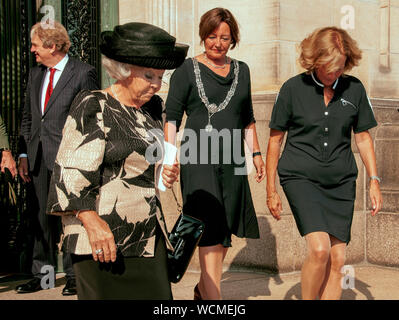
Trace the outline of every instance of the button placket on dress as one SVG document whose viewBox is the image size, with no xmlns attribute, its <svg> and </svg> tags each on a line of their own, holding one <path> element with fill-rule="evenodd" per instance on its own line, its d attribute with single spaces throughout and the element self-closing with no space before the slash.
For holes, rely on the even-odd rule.
<svg viewBox="0 0 399 320">
<path fill-rule="evenodd" d="M 333 109 L 333 105 L 335 101 L 335 97 L 336 93 L 335 92 L 332 98 L 329 102 L 327 106 L 325 106 L 324 99 L 324 95 L 323 93 L 322 97 L 324 112 L 324 121 L 322 129 L 322 134 L 323 138 L 322 145 L 322 159 L 326 161 L 328 160 L 329 135 L 330 129 L 329 131 L 330 125 L 330 120 Z M 336 82 L 333 88 L 335 89 L 337 82 Z"/>
<path fill-rule="evenodd" d="M 327 106 L 325 106 L 324 99 L 324 93 L 322 96 L 322 101 L 323 101 L 322 105 L 324 109 L 323 113 L 324 115 L 324 120 L 322 128 L 322 158 L 325 161 L 329 160 L 328 159 L 329 142 L 330 122 L 331 114 L 333 110 L 332 109 L 335 98 L 335 92 L 334 95 L 330 101 Z M 335 89 L 335 84 L 334 87 Z"/>
<path fill-rule="evenodd" d="M 324 105 L 323 107 L 325 108 L 324 113 L 324 119 L 322 127 L 322 149 L 322 158 L 323 160 L 327 160 L 328 158 L 329 132 L 329 127 L 330 109 Z"/>
<path fill-rule="evenodd" d="M 322 152 L 322 159 L 324 160 L 328 160 L 328 151 L 329 139 L 328 141 L 329 135 L 329 121 L 331 110 L 331 104 L 334 100 L 335 94 L 335 92 L 334 95 L 326 107 L 324 100 L 324 90 L 322 90 L 322 104 L 324 115 L 324 120 L 322 130 L 322 144 L 321 148 Z M 323 84 L 317 80 L 312 71 L 311 76 L 313 80 L 319 87 L 324 88 Z M 333 86 L 334 92 L 339 80 L 339 78 L 334 82 Z"/>
</svg>

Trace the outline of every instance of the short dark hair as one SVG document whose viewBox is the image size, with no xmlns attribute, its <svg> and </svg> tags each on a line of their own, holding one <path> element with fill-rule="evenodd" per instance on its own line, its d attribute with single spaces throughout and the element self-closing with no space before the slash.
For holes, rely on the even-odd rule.
<svg viewBox="0 0 399 320">
<path fill-rule="evenodd" d="M 201 41 L 201 45 L 209 35 L 223 22 L 229 25 L 232 39 L 232 44 L 231 49 L 234 49 L 239 42 L 240 38 L 239 28 L 236 20 L 232 13 L 227 9 L 218 7 L 208 11 L 201 16 L 199 27 L 199 34 Z"/>
</svg>

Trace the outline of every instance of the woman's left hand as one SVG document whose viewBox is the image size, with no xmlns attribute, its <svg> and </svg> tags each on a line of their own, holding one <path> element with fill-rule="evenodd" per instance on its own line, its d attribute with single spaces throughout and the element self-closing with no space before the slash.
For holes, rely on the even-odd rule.
<svg viewBox="0 0 399 320">
<path fill-rule="evenodd" d="M 379 182 L 378 181 L 373 179 L 373 180 L 370 181 L 370 188 L 369 193 L 372 206 L 371 214 L 374 216 L 381 210 L 382 206 L 382 196 L 380 190 Z"/>
<path fill-rule="evenodd" d="M 180 164 L 176 163 L 173 165 L 163 165 L 163 169 L 162 176 L 164 186 L 170 189 L 175 181 L 177 181 L 179 174 L 180 170 L 179 169 L 179 165 Z"/>
<path fill-rule="evenodd" d="M 255 180 L 259 183 L 264 179 L 266 175 L 266 171 L 264 162 L 263 161 L 262 156 L 258 155 L 253 158 L 253 163 L 256 169 L 256 173 Z"/>
</svg>

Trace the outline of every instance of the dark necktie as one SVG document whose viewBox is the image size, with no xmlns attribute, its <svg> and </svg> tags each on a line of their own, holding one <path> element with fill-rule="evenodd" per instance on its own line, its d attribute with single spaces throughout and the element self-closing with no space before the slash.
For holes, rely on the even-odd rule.
<svg viewBox="0 0 399 320">
<path fill-rule="evenodd" d="M 57 69 L 51 68 L 50 69 L 50 75 L 48 87 L 47 87 L 45 100 L 43 114 L 46 109 L 46 107 L 53 91 L 53 84 L 54 74 L 56 70 Z"/>
</svg>

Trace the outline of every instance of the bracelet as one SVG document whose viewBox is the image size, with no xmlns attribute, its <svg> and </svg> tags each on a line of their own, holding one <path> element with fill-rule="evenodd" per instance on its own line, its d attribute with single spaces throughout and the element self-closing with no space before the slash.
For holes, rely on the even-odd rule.
<svg viewBox="0 0 399 320">
<path fill-rule="evenodd" d="M 376 180 L 380 183 L 381 183 L 381 179 L 377 176 L 370 176 L 370 180 Z"/>
<path fill-rule="evenodd" d="M 260 157 L 262 155 L 261 152 L 254 152 L 252 155 L 253 159 L 254 157 L 259 155 Z"/>
</svg>

